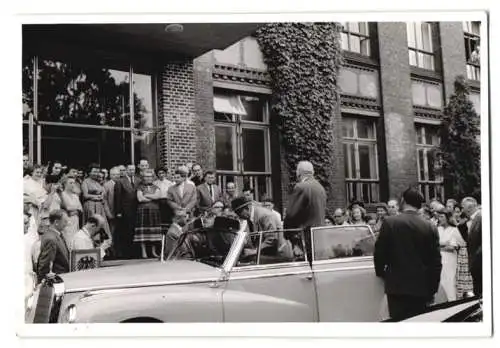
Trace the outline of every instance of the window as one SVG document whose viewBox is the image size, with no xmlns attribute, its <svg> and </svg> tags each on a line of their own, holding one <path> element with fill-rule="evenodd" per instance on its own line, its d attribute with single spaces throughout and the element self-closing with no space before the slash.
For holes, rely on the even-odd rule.
<svg viewBox="0 0 500 348">
<path fill-rule="evenodd" d="M 312 228 L 313 250 L 313 261 L 322 261 L 343 258 L 354 257 L 373 256 L 375 244 L 375 238 L 368 226 L 356 226 L 333 226 Z"/>
<path fill-rule="evenodd" d="M 341 35 L 341 46 L 343 50 L 349 51 L 361 54 L 367 56 L 371 56 L 370 41 L 369 22 L 342 22 L 343 29 Z"/>
<path fill-rule="evenodd" d="M 284 231 L 268 231 L 249 234 L 241 253 L 237 265 L 238 267 L 245 266 L 273 264 L 299 262 L 306 261 L 306 257 L 304 251 L 305 245 L 303 235 L 303 231 L 293 230 L 286 231 L 288 239 L 284 239 Z"/>
<path fill-rule="evenodd" d="M 467 75 L 468 79 L 480 81 L 480 22 L 463 22 L 464 35 L 464 39 L 466 58 L 466 63 Z"/>
<path fill-rule="evenodd" d="M 221 187 L 225 189 L 226 182 L 235 181 L 240 190 L 246 188 L 253 189 L 256 200 L 267 194 L 271 194 L 269 114 L 266 100 L 260 96 L 247 94 L 234 94 L 219 92 L 214 95 L 214 105 L 216 152 L 216 167 Z"/>
<path fill-rule="evenodd" d="M 439 128 L 430 126 L 417 125 L 416 128 L 417 164 L 419 187 L 427 202 L 435 198 L 444 201 L 444 194 L 443 179 L 441 171 L 441 162 L 437 155 L 437 149 L 440 143 Z"/>
<path fill-rule="evenodd" d="M 407 35 L 409 50 L 409 61 L 410 65 L 430 70 L 434 70 L 435 68 L 432 37 L 432 24 L 424 22 L 407 22 Z"/>
<path fill-rule="evenodd" d="M 414 106 L 421 106 L 436 109 L 441 109 L 443 105 L 442 88 L 440 84 L 436 83 L 432 83 L 414 80 L 411 81 L 412 87 L 412 101 Z"/>
<path fill-rule="evenodd" d="M 348 202 L 355 199 L 368 203 L 379 201 L 379 187 L 378 160 L 376 128 L 376 122 L 370 119 L 356 118 L 343 118 L 343 140 L 345 171 L 347 199 Z"/>
<path fill-rule="evenodd" d="M 139 158 L 147 158 L 152 168 L 157 166 L 156 120 L 154 116 L 154 75 L 135 70 L 129 65 L 119 65 L 104 59 L 87 60 L 75 59 L 74 61 L 62 60 L 46 57 L 37 56 L 23 59 L 23 123 L 32 124 L 36 129 L 37 138 L 29 134 L 26 143 L 33 147 L 31 161 L 36 157 L 38 164 L 57 159 L 70 166 L 85 167 L 93 161 L 107 168 L 115 165 L 133 162 Z M 133 95 L 133 107 L 129 101 Z M 35 114 L 33 105 L 37 105 Z"/>
</svg>

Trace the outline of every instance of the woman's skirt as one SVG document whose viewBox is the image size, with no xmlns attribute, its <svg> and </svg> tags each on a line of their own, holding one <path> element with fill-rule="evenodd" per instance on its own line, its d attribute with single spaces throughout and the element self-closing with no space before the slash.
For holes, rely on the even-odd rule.
<svg viewBox="0 0 500 348">
<path fill-rule="evenodd" d="M 457 259 L 457 254 L 454 252 L 445 251 L 441 251 L 442 267 L 440 283 L 441 286 L 445 292 L 448 301 L 452 301 L 456 300 L 457 296 L 456 291 L 456 283 Z"/>
<path fill-rule="evenodd" d="M 112 238 L 109 225 L 107 219 L 103 201 L 95 201 L 87 200 L 83 206 L 83 224 L 87 223 L 88 218 L 96 214 L 101 215 L 104 220 L 104 224 L 103 228 L 108 238 Z"/>
<path fill-rule="evenodd" d="M 136 225 L 135 229 L 134 242 L 158 242 L 162 240 L 162 230 L 160 214 L 160 210 L 157 203 L 146 202 L 148 203 L 139 203 L 137 210 Z"/>
<path fill-rule="evenodd" d="M 457 273 L 457 279 L 456 283 L 457 289 L 457 298 L 462 298 L 465 293 L 473 291 L 473 286 L 472 277 L 469 270 L 468 261 L 468 255 L 466 247 L 460 247 L 458 252 Z"/>
</svg>

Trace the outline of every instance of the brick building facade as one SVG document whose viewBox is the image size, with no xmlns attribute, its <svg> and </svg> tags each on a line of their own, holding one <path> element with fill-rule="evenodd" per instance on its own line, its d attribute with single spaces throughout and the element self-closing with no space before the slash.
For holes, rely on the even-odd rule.
<svg viewBox="0 0 500 348">
<path fill-rule="evenodd" d="M 23 88 L 23 129 L 25 150 L 33 162 L 45 163 L 57 158 L 77 167 L 92 159 L 107 167 L 148 158 L 154 167 L 162 165 L 172 169 L 181 164 L 197 162 L 205 168 L 217 170 L 220 185 L 234 180 L 240 188 L 253 188 L 257 199 L 270 194 L 279 208 L 285 207 L 289 186 L 295 178 L 289 178 L 277 125 L 278 117 L 270 109 L 271 96 L 270 81 L 260 49 L 251 34 L 256 27 L 248 27 L 223 40 L 211 31 L 212 42 L 208 42 L 202 27 L 196 34 L 187 26 L 185 42 L 174 36 L 160 53 L 157 41 L 142 44 L 140 35 L 152 29 L 145 24 L 139 31 L 128 30 L 136 40 L 125 45 L 123 29 L 103 38 L 96 32 L 90 37 L 100 37 L 99 44 L 89 41 L 81 44 L 89 57 L 98 57 L 100 66 L 81 62 L 69 53 L 71 45 L 62 33 L 50 38 L 55 48 L 40 47 L 36 42 L 42 31 L 23 32 L 23 72 L 27 75 Z M 479 22 L 365 23 L 343 23 L 342 45 L 346 58 L 338 79 L 341 92 L 341 106 L 333 120 L 335 138 L 332 206 L 345 206 L 351 199 L 360 199 L 369 204 L 399 196 L 408 185 L 419 184 L 427 199 L 435 197 L 443 198 L 442 180 L 433 150 L 438 144 L 437 130 L 446 100 L 453 91 L 453 81 L 457 75 L 467 75 L 472 89 L 471 100 L 480 115 L 479 62 L 474 54 L 479 54 Z M 68 119 L 63 112 L 58 119 L 49 119 L 59 110 L 43 97 L 53 92 L 43 83 L 44 79 L 55 79 L 68 61 L 71 68 L 84 66 L 85 76 L 95 76 L 96 81 L 112 77 L 115 83 L 118 103 L 110 105 L 97 89 L 88 87 L 83 94 L 91 95 L 103 110 L 95 116 L 70 110 Z M 78 163 L 72 155 L 60 150 L 62 144 L 75 144 L 73 152 L 86 154 Z M 63 75 L 72 84 L 85 83 L 82 73 L 69 76 Z M 68 142 L 71 135 L 69 126 L 78 128 L 85 136 L 78 135 L 75 143 Z M 116 104 L 122 105 L 121 117 L 113 117 Z M 119 156 L 107 155 L 105 148 L 112 148 Z M 104 67 L 110 72 L 105 78 L 98 74 Z M 40 74 L 38 84 L 28 77 Z"/>
</svg>

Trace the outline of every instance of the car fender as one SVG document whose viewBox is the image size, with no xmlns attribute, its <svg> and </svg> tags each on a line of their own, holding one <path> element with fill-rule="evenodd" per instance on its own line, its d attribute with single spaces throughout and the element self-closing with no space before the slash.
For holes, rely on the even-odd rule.
<svg viewBox="0 0 500 348">
<path fill-rule="evenodd" d="M 149 318 L 159 322 L 222 322 L 222 306 L 221 293 L 219 289 L 210 287 L 210 284 L 205 284 L 157 286 L 94 291 L 89 291 L 79 296 L 65 305 L 60 318 L 64 321 L 65 313 L 70 305 L 74 305 L 76 310 L 76 317 L 75 322 L 82 323 L 117 323 L 138 318 Z"/>
</svg>

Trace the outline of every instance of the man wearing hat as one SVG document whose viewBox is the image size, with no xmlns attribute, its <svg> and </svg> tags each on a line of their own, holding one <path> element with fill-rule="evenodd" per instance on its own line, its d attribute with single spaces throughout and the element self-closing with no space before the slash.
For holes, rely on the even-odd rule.
<svg viewBox="0 0 500 348">
<path fill-rule="evenodd" d="M 273 214 L 271 211 L 257 204 L 253 201 L 243 196 L 231 200 L 231 204 L 232 210 L 237 214 L 239 218 L 248 222 L 248 229 L 250 233 L 254 232 L 271 231 L 277 231 L 279 227 Z M 274 256 L 278 251 L 278 237 L 277 233 L 267 233 L 262 235 L 262 241 L 259 248 L 262 254 Z M 259 242 L 256 240 L 252 241 L 254 245 Z"/>
<path fill-rule="evenodd" d="M 284 221 L 284 229 L 304 229 L 308 230 L 312 227 L 322 226 L 324 222 L 324 213 L 326 209 L 326 192 L 322 186 L 314 177 L 314 169 L 312 163 L 308 161 L 301 161 L 297 166 L 296 173 L 298 181 L 294 188 L 292 193 L 289 198 L 289 203 Z M 306 251 L 310 262 L 311 260 L 311 248 L 310 233 L 305 233 Z"/>
</svg>

